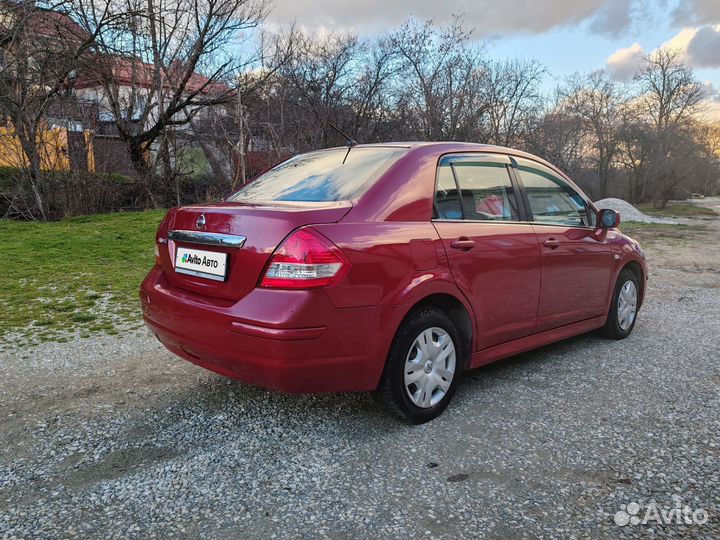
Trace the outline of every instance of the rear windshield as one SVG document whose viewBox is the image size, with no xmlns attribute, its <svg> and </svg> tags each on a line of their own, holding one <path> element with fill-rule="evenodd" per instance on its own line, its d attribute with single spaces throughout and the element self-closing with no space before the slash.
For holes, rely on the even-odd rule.
<svg viewBox="0 0 720 540">
<path fill-rule="evenodd" d="M 324 150 L 296 156 L 276 166 L 230 196 L 227 200 L 233 202 L 254 202 L 258 203 L 272 201 L 322 202 L 350 200 L 362 195 L 407 149 L 386 147 L 356 147 Z"/>
</svg>

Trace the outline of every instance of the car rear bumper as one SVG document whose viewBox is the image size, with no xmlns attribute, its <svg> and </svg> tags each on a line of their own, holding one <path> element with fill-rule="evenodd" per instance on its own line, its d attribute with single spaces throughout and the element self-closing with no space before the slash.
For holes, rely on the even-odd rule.
<svg viewBox="0 0 720 540">
<path fill-rule="evenodd" d="M 389 332 L 389 322 L 396 317 L 399 307 L 369 307 L 345 309 L 335 308 L 323 290 L 296 291 L 257 289 L 236 303 L 220 300 L 216 301 L 170 286 L 156 267 L 143 282 L 140 293 L 144 319 L 148 327 L 169 350 L 181 357 L 202 367 L 248 383 L 290 393 L 305 393 L 373 390 L 377 387 L 392 336 Z"/>
</svg>

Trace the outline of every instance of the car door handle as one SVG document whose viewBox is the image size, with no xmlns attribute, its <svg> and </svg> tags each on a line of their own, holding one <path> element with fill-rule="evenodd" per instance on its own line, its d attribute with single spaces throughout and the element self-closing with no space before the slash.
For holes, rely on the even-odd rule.
<svg viewBox="0 0 720 540">
<path fill-rule="evenodd" d="M 468 250 L 472 249 L 475 245 L 475 241 L 470 239 L 461 238 L 451 242 L 450 246 L 455 249 Z"/>
<path fill-rule="evenodd" d="M 543 242 L 543 245 L 551 249 L 555 249 L 559 247 L 559 243 L 556 239 L 552 238 L 549 238 Z"/>
</svg>

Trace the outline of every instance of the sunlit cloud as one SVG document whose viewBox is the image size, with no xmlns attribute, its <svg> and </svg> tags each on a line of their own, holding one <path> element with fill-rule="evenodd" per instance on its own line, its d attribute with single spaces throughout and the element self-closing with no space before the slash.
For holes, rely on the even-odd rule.
<svg viewBox="0 0 720 540">
<path fill-rule="evenodd" d="M 639 43 L 636 43 L 626 48 L 619 49 L 607 59 L 607 68 L 613 78 L 623 81 L 631 79 L 636 74 L 640 67 L 645 53 L 642 47 Z"/>
<path fill-rule="evenodd" d="M 431 19 L 440 24 L 447 23 L 453 15 L 461 14 L 461 21 L 466 27 L 474 29 L 478 38 L 502 34 L 542 33 L 558 27 L 587 23 L 590 31 L 614 36 L 627 28 L 631 20 L 630 12 L 633 3 L 626 0 L 547 0 L 532 2 L 525 0 L 507 0 L 503 2 L 484 0 L 469 2 L 462 0 L 446 0 L 440 3 L 435 0 L 367 0 L 360 2 L 353 0 L 276 0 L 269 20 L 279 25 L 294 22 L 307 29 L 322 27 L 363 32 L 382 32 L 395 27 L 412 16 L 421 19 Z"/>
<path fill-rule="evenodd" d="M 684 28 L 660 46 L 659 49 L 677 51 L 681 56 L 682 60 L 692 67 L 697 68 L 713 68 L 720 67 L 720 25 L 691 28 Z M 608 71 L 618 80 L 627 80 L 632 78 L 639 68 L 643 58 L 647 53 L 639 43 L 635 43 L 628 47 L 619 49 L 607 58 L 606 62 Z"/>
<path fill-rule="evenodd" d="M 686 50 L 687 56 L 690 63 L 697 67 L 720 67 L 720 25 L 714 26 L 704 26 L 698 29 L 688 44 Z"/>
</svg>

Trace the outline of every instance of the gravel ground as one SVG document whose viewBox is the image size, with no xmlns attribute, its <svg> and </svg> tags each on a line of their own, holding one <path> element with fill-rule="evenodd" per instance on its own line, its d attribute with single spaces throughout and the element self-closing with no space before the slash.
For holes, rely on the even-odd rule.
<svg viewBox="0 0 720 540">
<path fill-rule="evenodd" d="M 676 224 L 681 222 L 681 220 L 670 218 L 651 216 L 645 214 L 630 203 L 624 200 L 616 198 L 607 198 L 594 202 L 595 206 L 600 209 L 613 209 L 620 213 L 621 221 L 630 221 L 644 223 Z M 686 220 L 682 220 L 684 223 Z"/>
<path fill-rule="evenodd" d="M 0 538 L 260 538 L 587 538 L 720 537 L 720 366 L 717 359 L 720 348 L 720 227 L 714 222 L 710 228 L 645 243 L 652 269 L 648 298 L 632 337 L 616 343 L 591 335 L 580 336 L 470 373 L 445 415 L 428 424 L 413 428 L 385 415 L 368 395 L 284 396 L 221 378 L 173 357 L 143 332 L 27 348 L 0 354 L 0 534 Z M 677 500 L 708 515 L 706 524 L 616 525 L 639 507 L 641 518 L 650 500 L 670 510 Z"/>
</svg>

